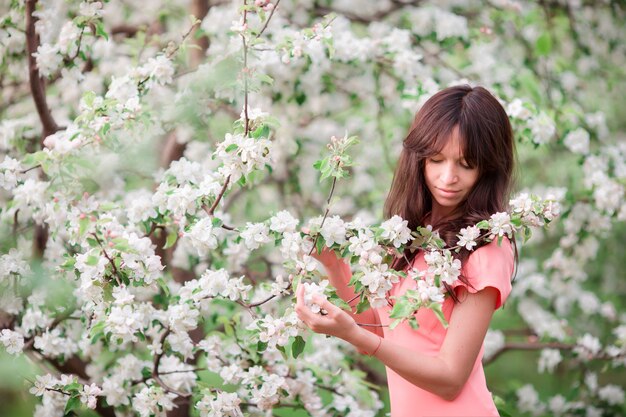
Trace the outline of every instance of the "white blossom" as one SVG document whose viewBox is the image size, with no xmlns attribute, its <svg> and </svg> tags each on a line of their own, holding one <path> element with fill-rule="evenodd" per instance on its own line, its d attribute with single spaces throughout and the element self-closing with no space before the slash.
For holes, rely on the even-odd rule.
<svg viewBox="0 0 626 417">
<path fill-rule="evenodd" d="M 282 210 L 272 217 L 270 219 L 270 224 L 269 229 L 273 231 L 278 233 L 291 232 L 295 232 L 298 224 L 298 220 L 293 217 L 287 210 Z"/>
<path fill-rule="evenodd" d="M 553 139 L 556 131 L 556 128 L 553 120 L 548 116 L 544 113 L 540 113 L 538 116 L 531 118 L 528 122 L 531 129 L 533 142 L 540 145 L 547 143 Z"/>
<path fill-rule="evenodd" d="M 346 234 L 347 230 L 344 221 L 338 216 L 326 217 L 324 224 L 321 229 L 320 232 L 326 243 L 326 246 L 330 247 L 336 243 L 341 245 L 346 242 Z"/>
<path fill-rule="evenodd" d="M 513 230 L 513 226 L 511 223 L 510 215 L 505 212 L 500 212 L 491 215 L 489 222 L 490 231 L 492 237 L 498 236 L 501 237 L 505 235 L 511 237 Z"/>
<path fill-rule="evenodd" d="M 80 394 L 80 398 L 81 402 L 91 409 L 95 409 L 97 402 L 97 398 L 103 391 L 95 384 L 93 383 L 89 385 L 84 385 L 82 390 Z"/>
<path fill-rule="evenodd" d="M 598 390 L 598 396 L 609 404 L 612 405 L 619 406 L 623 404 L 625 400 L 625 395 L 624 391 L 621 386 L 611 384 L 603 387 Z"/>
<path fill-rule="evenodd" d="M 555 367 L 562 361 L 562 357 L 558 349 L 542 349 L 538 363 L 538 370 L 541 374 L 546 371 L 549 373 L 553 372 Z"/>
<path fill-rule="evenodd" d="M 510 117 L 518 118 L 522 120 L 527 120 L 532 114 L 524 105 L 524 103 L 518 97 L 511 102 L 507 106 L 506 111 Z"/>
<path fill-rule="evenodd" d="M 567 148 L 572 152 L 585 155 L 589 153 L 589 149 L 590 139 L 589 134 L 585 129 L 579 128 L 575 130 L 568 133 L 564 139 L 564 143 Z"/>
<path fill-rule="evenodd" d="M 236 393 L 229 393 L 221 391 L 214 396 L 205 395 L 196 405 L 196 407 L 199 411 L 201 417 L 239 417 L 243 414 L 239 406 L 241 400 Z"/>
<path fill-rule="evenodd" d="M 164 392 L 161 387 L 151 386 L 146 386 L 133 397 L 133 408 L 138 412 L 141 417 L 149 417 L 153 415 L 157 417 L 165 417 L 167 411 L 172 410 L 175 406 L 173 401 L 176 396 L 176 394 Z"/>
<path fill-rule="evenodd" d="M 9 329 L 3 329 L 0 333 L 0 341 L 4 346 L 7 352 L 7 353 L 16 355 L 22 352 L 24 345 L 24 337 L 20 333 L 13 331 Z"/>
<path fill-rule="evenodd" d="M 381 238 L 391 241 L 396 248 L 412 239 L 411 235 L 411 231 L 408 227 L 408 221 L 402 219 L 399 215 L 395 215 L 381 224 L 382 233 L 381 234 Z"/>
<path fill-rule="evenodd" d="M 33 55 L 36 59 L 37 67 L 39 69 L 40 75 L 47 77 L 51 75 L 59 68 L 63 60 L 62 56 L 58 52 L 58 47 L 47 43 L 43 43 L 37 47 L 37 52 L 33 53 Z"/>
<path fill-rule="evenodd" d="M 249 250 L 254 250 L 259 248 L 260 246 L 270 242 L 269 231 L 268 227 L 263 223 L 252 223 L 248 222 L 245 229 L 241 232 L 240 236 L 244 239 L 244 243 Z"/>
<path fill-rule="evenodd" d="M 577 341 L 577 345 L 573 350 L 580 355 L 585 359 L 589 359 L 599 353 L 602 347 L 601 343 L 597 338 L 593 336 L 587 333 L 580 337 Z"/>
<path fill-rule="evenodd" d="M 476 240 L 480 235 L 480 229 L 475 226 L 469 226 L 469 227 L 461 229 L 459 235 L 456 236 L 459 238 L 457 245 L 464 247 L 468 250 L 472 250 L 473 247 L 477 245 Z"/>
</svg>

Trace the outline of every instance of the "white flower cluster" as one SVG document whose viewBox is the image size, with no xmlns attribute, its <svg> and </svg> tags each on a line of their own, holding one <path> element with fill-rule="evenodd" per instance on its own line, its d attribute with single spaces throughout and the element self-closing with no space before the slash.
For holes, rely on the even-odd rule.
<svg viewBox="0 0 626 417">
<path fill-rule="evenodd" d="M 590 137 L 589 133 L 583 128 L 579 128 L 572 131 L 567 134 L 563 141 L 566 147 L 571 151 L 579 154 L 586 155 L 589 153 Z"/>
<path fill-rule="evenodd" d="M 2 188 L 9 191 L 16 187 L 18 180 L 18 175 L 20 170 L 22 170 L 21 164 L 18 160 L 14 159 L 7 155 L 5 155 L 4 159 L 0 165 L 0 188 Z"/>
<path fill-rule="evenodd" d="M 221 229 L 213 226 L 213 219 L 210 217 L 204 217 L 191 226 L 188 232 L 183 232 L 183 236 L 187 237 L 197 252 L 198 256 L 208 253 L 218 247 L 218 237 L 220 234 Z"/>
<path fill-rule="evenodd" d="M 250 393 L 251 395 L 251 402 L 253 403 L 262 410 L 269 410 L 280 401 L 280 389 L 286 389 L 287 387 L 285 378 L 275 374 L 263 375 L 263 382 L 252 389 Z"/>
<path fill-rule="evenodd" d="M 394 215 L 389 219 L 382 223 L 380 227 L 382 231 L 380 237 L 386 241 L 388 241 L 397 248 L 405 244 L 410 240 L 412 240 L 411 231 L 408 227 L 408 221 L 402 219 L 399 215 Z"/>
<path fill-rule="evenodd" d="M 324 223 L 320 230 L 320 233 L 326 242 L 326 246 L 330 247 L 336 243 L 341 245 L 346 242 L 346 235 L 347 229 L 345 224 L 343 220 L 338 216 L 327 217 Z"/>
<path fill-rule="evenodd" d="M 0 283 L 7 281 L 12 276 L 22 277 L 30 273 L 31 271 L 30 265 L 23 258 L 23 254 L 15 248 L 11 248 L 8 253 L 0 257 Z"/>
<path fill-rule="evenodd" d="M 578 339 L 574 351 L 584 360 L 588 360 L 592 359 L 602 351 L 602 345 L 599 339 L 595 337 L 588 333 L 586 333 Z"/>
<path fill-rule="evenodd" d="M 249 137 L 245 137 L 241 134 L 234 134 L 227 133 L 224 140 L 218 144 L 214 154 L 222 161 L 223 165 L 219 169 L 220 174 L 225 178 L 231 176 L 231 183 L 235 183 L 243 176 L 247 177 L 252 172 L 256 170 L 261 170 L 267 165 L 271 166 L 273 162 L 272 149 L 272 144 L 267 138 L 260 138 L 256 139 Z"/>
<path fill-rule="evenodd" d="M 480 229 L 475 226 L 468 226 L 470 227 L 460 229 L 460 235 L 456 235 L 459 239 L 457 243 L 460 247 L 464 247 L 468 250 L 472 250 L 477 244 L 476 240 L 480 235 Z"/>
<path fill-rule="evenodd" d="M 446 10 L 431 6 L 426 7 L 421 7 L 412 9 L 409 18 L 413 25 L 413 32 L 421 36 L 427 36 L 434 31 L 438 41 L 442 41 L 448 38 L 457 37 L 462 38 L 466 38 L 469 34 L 467 19 L 465 17 L 457 15 Z"/>
<path fill-rule="evenodd" d="M 493 239 L 496 237 L 502 237 L 506 235 L 507 237 L 511 238 L 513 233 L 514 227 L 511 223 L 511 218 L 508 212 L 499 212 L 491 215 L 489 222 L 490 234 L 491 232 L 490 238 Z"/>
<path fill-rule="evenodd" d="M 262 245 L 269 243 L 271 240 L 269 234 L 269 230 L 268 226 L 264 223 L 252 223 L 248 222 L 245 229 L 239 234 L 244 241 L 245 245 L 249 250 L 253 250 L 258 249 Z"/>
<path fill-rule="evenodd" d="M 553 120 L 545 113 L 541 112 L 536 116 L 532 118 L 528 121 L 528 124 L 531 129 L 533 142 L 539 145 L 545 144 L 549 142 L 554 138 L 556 131 L 556 127 Z"/>
<path fill-rule="evenodd" d="M 203 298 L 215 297 L 219 296 L 234 301 L 239 299 L 243 300 L 248 297 L 248 293 L 252 288 L 252 286 L 243 282 L 245 277 L 231 278 L 226 270 L 221 269 L 216 271 L 208 270 L 204 272 L 198 281 L 198 289 L 194 291 L 192 298 L 195 300 L 199 300 Z"/>
<path fill-rule="evenodd" d="M 526 193 L 521 193 L 514 198 L 509 202 L 513 214 L 517 214 L 525 225 L 536 227 L 542 227 L 545 223 L 544 219 L 551 221 L 560 215 L 560 206 L 555 195 L 549 194 L 544 198 Z"/>
<path fill-rule="evenodd" d="M 77 381 L 75 376 L 65 375 L 61 375 L 60 378 L 56 378 L 49 374 L 42 375 L 38 375 L 33 387 L 28 391 L 34 395 L 44 397 L 44 405 L 46 402 L 46 397 L 57 394 L 51 390 L 61 391 L 68 393 L 67 388 L 70 384 L 74 385 Z M 95 384 L 93 383 L 89 385 L 82 385 L 79 394 L 80 401 L 88 407 L 92 409 L 96 409 L 97 397 L 101 395 L 103 391 Z M 66 402 L 68 396 L 64 396 Z M 63 406 L 66 405 L 64 401 Z"/>
<path fill-rule="evenodd" d="M 432 302 L 441 303 L 444 301 L 444 291 L 442 287 L 436 285 L 433 274 L 425 273 L 423 271 L 419 271 L 415 269 L 410 269 L 408 276 L 416 280 L 417 284 L 416 290 L 420 300 L 425 306 Z"/>
<path fill-rule="evenodd" d="M 563 360 L 562 355 L 558 349 L 543 349 L 541 352 L 540 357 L 538 361 L 538 372 L 542 373 L 546 371 L 549 373 L 553 372 L 555 367 Z"/>
<path fill-rule="evenodd" d="M 507 105 L 506 111 L 509 116 L 523 120 L 527 120 L 533 113 L 526 107 L 521 99 L 517 98 Z"/>
<path fill-rule="evenodd" d="M 428 268 L 426 271 L 420 271 L 418 276 L 426 278 L 432 276 L 435 280 L 437 277 L 447 284 L 452 284 L 459 278 L 461 271 L 461 261 L 453 258 L 452 253 L 448 250 L 440 251 L 436 250 L 432 250 L 429 252 L 425 253 L 424 258 Z"/>
<path fill-rule="evenodd" d="M 391 270 L 387 264 L 381 263 L 376 264 L 372 262 L 372 258 L 376 257 L 375 262 L 381 257 L 374 254 L 369 256 L 369 260 L 371 263 L 362 267 L 362 275 L 359 279 L 360 283 L 367 289 L 367 297 L 371 306 L 374 308 L 378 308 L 387 304 L 386 294 L 394 286 L 392 285 L 399 281 L 399 277 Z"/>
<path fill-rule="evenodd" d="M 235 417 L 244 416 L 239 406 L 241 400 L 236 393 L 229 393 L 221 391 L 214 395 L 210 394 L 203 396 L 201 400 L 196 405 L 196 407 L 199 411 L 201 417 Z"/>
<path fill-rule="evenodd" d="M 252 322 L 247 328 L 249 330 L 258 331 L 260 342 L 267 343 L 268 347 L 285 346 L 289 341 L 289 337 L 296 337 L 302 329 L 300 320 L 298 318 L 295 312 L 292 312 L 283 317 L 275 318 L 268 314 L 263 317 Z"/>
<path fill-rule="evenodd" d="M 304 286 L 304 302 L 306 307 L 310 309 L 313 313 L 318 314 L 324 312 L 320 305 L 316 304 L 313 300 L 314 297 L 317 296 L 327 301 L 327 297 L 325 291 L 329 284 L 329 280 L 323 280 L 318 284 L 316 283 L 306 282 L 299 284 Z"/>
<path fill-rule="evenodd" d="M 23 335 L 15 331 L 8 329 L 3 329 L 0 333 L 0 341 L 4 346 L 7 352 L 7 353 L 16 355 L 21 353 L 23 349 L 24 345 L 24 339 Z"/>
<path fill-rule="evenodd" d="M 128 344 L 137 342 L 139 339 L 137 333 L 143 333 L 144 329 L 149 326 L 154 309 L 148 304 L 143 303 L 138 305 L 133 304 L 117 305 L 112 306 L 108 314 L 105 319 L 105 333 L 111 334 L 112 344 L 111 342 L 112 349 L 124 349 Z"/>
<path fill-rule="evenodd" d="M 172 83 L 175 70 L 172 60 L 164 55 L 161 54 L 151 58 L 145 64 L 136 69 L 136 76 L 141 79 L 147 79 L 146 85 L 149 89 L 154 85 L 164 85 Z"/>
<path fill-rule="evenodd" d="M 154 415 L 161 416 L 165 415 L 164 411 L 171 411 L 175 406 L 173 401 L 176 397 L 176 394 L 164 391 L 160 386 L 153 385 L 145 387 L 133 397 L 133 408 L 138 412 L 141 417 L 149 417 Z"/>
</svg>

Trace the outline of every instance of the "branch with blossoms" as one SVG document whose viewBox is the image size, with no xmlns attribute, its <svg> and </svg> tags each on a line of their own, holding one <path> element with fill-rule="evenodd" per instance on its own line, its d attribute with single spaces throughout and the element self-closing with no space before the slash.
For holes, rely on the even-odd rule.
<svg viewBox="0 0 626 417">
<path fill-rule="evenodd" d="M 419 227 L 414 231 L 408 230 L 407 221 L 398 216 L 394 216 L 377 227 L 369 228 L 353 223 L 344 223 L 337 215 L 325 231 L 322 225 L 311 225 L 311 235 L 317 239 L 319 254 L 324 244 L 339 257 L 349 256 L 351 263 L 359 262 L 360 270 L 353 273 L 349 285 L 353 286 L 359 300 L 355 312 L 361 313 L 371 306 L 377 308 L 388 304 L 386 293 L 401 279 L 410 278 L 417 282 L 416 290 L 408 290 L 404 295 L 396 297 L 389 317 L 395 320 L 390 325 L 391 329 L 406 320 L 414 329 L 418 326 L 414 313 L 421 308 L 431 309 L 443 325 L 448 326 L 441 308 L 448 292 L 447 288 L 458 280 L 462 269 L 461 261 L 454 257 L 453 252 L 459 252 L 462 248 L 473 251 L 481 241 L 488 242 L 495 240 L 500 244 L 505 236 L 512 240 L 517 233 L 524 235 L 524 242 L 531 236 L 531 228 L 546 226 L 559 215 L 559 207 L 554 200 L 521 194 L 510 201 L 511 211 L 493 214 L 490 219 L 481 221 L 474 225 L 460 230 L 457 245 L 448 248 L 438 234 L 429 227 Z M 392 270 L 390 266 L 396 259 L 404 254 L 406 249 L 411 251 L 422 250 L 426 252 L 424 258 L 428 269 L 421 271 L 411 268 L 406 272 Z M 323 288 L 315 288 L 315 292 L 323 292 Z"/>
</svg>

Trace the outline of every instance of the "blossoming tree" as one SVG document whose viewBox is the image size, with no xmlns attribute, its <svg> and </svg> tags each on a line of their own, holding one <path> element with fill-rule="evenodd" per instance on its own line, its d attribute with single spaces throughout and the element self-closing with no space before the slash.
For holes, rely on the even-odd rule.
<svg viewBox="0 0 626 417">
<path fill-rule="evenodd" d="M 418 279 L 418 290 L 395 302 L 393 318 L 415 324 L 413 313 L 421 307 L 440 311 L 446 284 L 456 280 L 461 266 L 453 253 L 461 247 L 471 250 L 478 240 L 515 236 L 525 242 L 510 304 L 504 313 L 518 320 L 488 333 L 484 359 L 495 367 L 510 351 L 537 352 L 537 373 L 565 373 L 570 383 L 547 395 L 518 379 L 495 389 L 502 414 L 609 416 L 624 413 L 624 391 L 618 382 L 626 362 L 626 319 L 619 294 L 624 292 L 621 255 L 609 255 L 624 230 L 626 165 L 622 106 L 625 51 L 624 7 L 620 2 L 547 1 L 530 4 L 510 0 L 430 2 L 345 0 L 303 1 L 238 0 L 122 1 L 10 0 L 1 8 L 0 207 L 0 341 L 5 354 L 29 358 L 40 368 L 27 389 L 37 400 L 35 416 L 61 415 L 93 409 L 100 415 L 189 416 L 291 415 L 296 410 L 315 416 L 375 416 L 385 405 L 374 383 L 383 383 L 378 371 L 346 344 L 307 334 L 292 309 L 294 286 L 303 285 L 344 305 L 329 287 L 311 254 L 325 246 L 352 261 L 359 309 L 379 306 L 391 285 L 401 279 Z M 511 210 L 459 231 L 457 248 L 447 248 L 429 228 L 411 231 L 401 218 L 380 219 L 380 212 L 402 138 L 412 114 L 437 90 L 453 83 L 481 83 L 496 93 L 505 105 L 518 140 L 522 189 L 511 202 Z M 388 263 L 406 249 L 427 250 L 428 271 L 392 271 Z"/>
</svg>

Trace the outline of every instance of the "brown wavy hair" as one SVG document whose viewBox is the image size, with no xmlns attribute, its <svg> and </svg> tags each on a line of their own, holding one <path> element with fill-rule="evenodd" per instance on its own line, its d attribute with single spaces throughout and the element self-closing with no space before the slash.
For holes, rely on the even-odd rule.
<svg viewBox="0 0 626 417">
<path fill-rule="evenodd" d="M 384 206 L 384 217 L 389 218 L 396 214 L 407 220 L 410 230 L 423 226 L 432 209 L 432 197 L 427 187 L 424 174 L 426 160 L 440 152 L 448 141 L 454 129 L 458 128 L 462 153 L 467 164 L 478 169 L 478 179 L 466 198 L 451 215 L 439 220 L 433 227 L 449 247 L 455 246 L 458 239 L 456 235 L 463 228 L 489 218 L 493 213 L 506 211 L 514 182 L 515 150 L 512 128 L 505 110 L 495 97 L 486 88 L 461 85 L 443 89 L 428 99 L 416 114 L 409 132 L 403 142 L 403 148 L 394 174 L 393 181 Z M 408 264 L 406 259 L 400 257 L 392 268 L 401 270 Z M 455 257 L 463 262 L 469 256 L 470 252 L 463 248 Z M 407 250 L 406 257 L 410 263 L 416 255 Z M 474 249 L 486 244 L 483 239 Z M 461 275 L 462 282 L 468 284 L 467 280 Z M 514 254 L 517 261 L 517 247 Z"/>
</svg>

